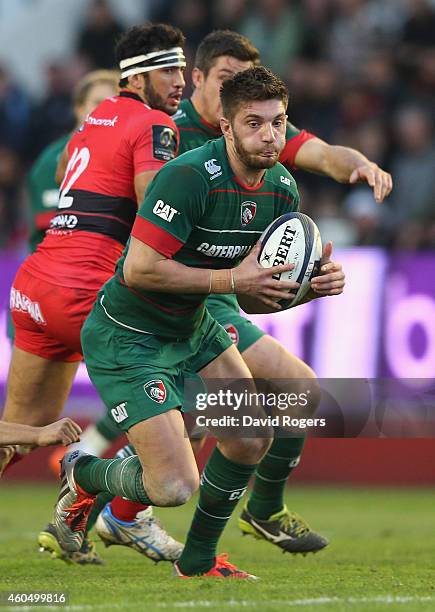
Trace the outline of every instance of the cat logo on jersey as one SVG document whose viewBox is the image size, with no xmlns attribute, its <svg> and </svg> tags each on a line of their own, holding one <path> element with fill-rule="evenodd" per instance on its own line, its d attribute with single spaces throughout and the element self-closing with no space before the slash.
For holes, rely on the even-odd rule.
<svg viewBox="0 0 435 612">
<path fill-rule="evenodd" d="M 111 414 L 114 420 L 118 423 L 120 423 L 128 418 L 128 414 L 126 408 L 126 402 L 123 402 L 118 405 L 115 408 L 111 409 Z"/>
<path fill-rule="evenodd" d="M 162 200 L 158 200 L 153 208 L 153 213 L 162 219 L 170 223 L 172 221 L 175 214 L 179 214 L 179 211 L 167 204 Z"/>
<path fill-rule="evenodd" d="M 256 212 L 257 204 L 252 201 L 246 201 L 241 204 L 241 225 L 244 227 L 250 223 L 254 219 Z"/>
<path fill-rule="evenodd" d="M 167 394 L 165 386 L 162 380 L 151 380 L 143 386 L 144 390 L 148 397 L 157 403 L 161 404 L 165 402 Z"/>
<path fill-rule="evenodd" d="M 233 343 L 233 344 L 237 346 L 239 339 L 239 335 L 237 329 L 233 324 L 229 323 L 225 325 L 224 324 L 224 328 Z"/>
</svg>

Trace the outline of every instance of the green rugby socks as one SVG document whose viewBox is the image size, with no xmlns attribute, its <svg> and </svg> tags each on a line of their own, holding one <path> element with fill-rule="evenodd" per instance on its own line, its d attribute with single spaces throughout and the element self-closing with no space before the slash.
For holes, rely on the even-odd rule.
<svg viewBox="0 0 435 612">
<path fill-rule="evenodd" d="M 249 480 L 257 465 L 248 465 L 236 463 L 225 457 L 218 448 L 215 448 L 205 467 L 201 480 L 199 500 L 182 555 L 178 563 L 182 573 L 186 575 L 194 575 L 206 573 L 214 566 L 217 542 L 239 500 L 245 492 Z"/>
<path fill-rule="evenodd" d="M 78 485 L 87 492 L 93 495 L 103 492 L 108 492 L 114 495 L 118 495 L 139 503 L 146 504 L 151 504 L 143 485 L 142 475 L 143 471 L 138 456 L 134 455 L 126 458 L 105 459 L 101 459 L 91 456 L 85 456 L 79 459 L 74 467 L 74 478 Z"/>
<path fill-rule="evenodd" d="M 289 475 L 297 465 L 305 442 L 305 437 L 291 438 L 275 438 L 269 450 L 259 464 L 255 476 L 253 488 L 247 506 L 248 512 L 258 519 L 266 520 L 272 515 L 283 509 L 284 505 L 284 490 Z"/>
</svg>

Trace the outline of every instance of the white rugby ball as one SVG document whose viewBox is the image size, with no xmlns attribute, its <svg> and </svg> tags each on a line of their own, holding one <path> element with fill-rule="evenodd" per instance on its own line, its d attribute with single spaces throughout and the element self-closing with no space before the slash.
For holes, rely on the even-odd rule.
<svg viewBox="0 0 435 612">
<path fill-rule="evenodd" d="M 322 253 L 322 245 L 320 233 L 316 225 L 312 219 L 303 213 L 295 212 L 282 215 L 271 223 L 262 234 L 260 241 L 262 246 L 258 259 L 261 266 L 265 268 L 283 264 L 294 264 L 294 269 L 274 276 L 277 280 L 282 280 L 298 282 L 300 286 L 295 297 L 289 300 L 277 300 L 283 309 L 293 307 L 301 302 L 310 288 L 310 282 L 313 277 L 318 275 Z"/>
</svg>

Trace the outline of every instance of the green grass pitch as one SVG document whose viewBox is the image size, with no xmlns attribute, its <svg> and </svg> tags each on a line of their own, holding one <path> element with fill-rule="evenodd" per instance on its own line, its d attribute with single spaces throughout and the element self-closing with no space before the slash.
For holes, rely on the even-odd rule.
<svg viewBox="0 0 435 612">
<path fill-rule="evenodd" d="M 35 536 L 49 518 L 57 488 L 49 485 L 15 485 L 3 482 L 0 487 L 0 591 L 67 591 L 69 595 L 68 609 L 76 611 L 109 610 L 119 611 L 200 610 L 268 610 L 297 609 L 323 612 L 349 610 L 371 612 L 377 610 L 426 611 L 435 610 L 435 538 L 434 534 L 435 496 L 431 490 L 307 488 L 288 488 L 287 500 L 289 507 L 299 512 L 318 530 L 330 539 L 330 546 L 320 553 L 304 557 L 285 555 L 270 544 L 239 535 L 234 515 L 221 541 L 220 552 L 227 551 L 234 563 L 260 577 L 259 582 L 211 579 L 182 580 L 173 578 L 171 566 L 166 563 L 154 564 L 133 551 L 119 547 L 98 547 L 106 563 L 100 567 L 68 566 L 36 551 Z M 193 502 L 182 508 L 160 510 L 156 513 L 175 537 L 183 540 L 192 513 Z M 48 608 L 27 607 L 27 610 Z"/>
</svg>

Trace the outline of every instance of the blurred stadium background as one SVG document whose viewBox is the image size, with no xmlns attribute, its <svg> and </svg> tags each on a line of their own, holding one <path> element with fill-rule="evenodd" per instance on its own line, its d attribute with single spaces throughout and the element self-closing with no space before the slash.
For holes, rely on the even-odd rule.
<svg viewBox="0 0 435 612">
<path fill-rule="evenodd" d="M 393 175 L 394 191 L 385 203 L 377 206 L 368 187 L 338 185 L 330 180 L 301 172 L 295 173 L 302 197 L 302 210 L 315 219 L 324 238 L 332 239 L 347 272 L 348 285 L 340 299 L 323 300 L 274 317 L 257 317 L 261 324 L 282 343 L 310 363 L 321 378 L 423 378 L 428 389 L 435 374 L 435 0 L 223 0 L 214 4 L 204 0 L 0 0 L 0 309 L 0 398 L 3 399 L 10 349 L 6 334 L 6 313 L 9 288 L 17 267 L 27 253 L 28 222 L 26 173 L 44 146 L 72 129 L 71 94 L 74 85 L 89 69 L 113 67 L 113 40 L 129 26 L 144 20 L 167 21 L 179 26 L 186 34 L 188 63 L 186 96 L 192 92 L 189 75 L 196 44 L 213 28 L 232 28 L 250 37 L 261 53 L 263 62 L 287 81 L 290 92 L 289 119 L 297 126 L 311 131 L 328 142 L 357 148 Z M 435 446 L 429 438 L 319 439 L 308 442 L 300 467 L 291 479 L 297 482 L 429 485 L 434 483 Z M 103 410 L 82 366 L 66 412 L 84 422 L 95 419 Z M 45 451 L 37 451 L 34 461 L 22 461 L 5 478 L 49 479 Z"/>
</svg>

